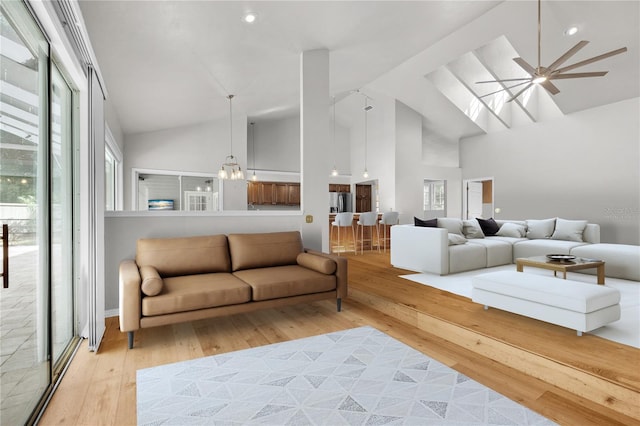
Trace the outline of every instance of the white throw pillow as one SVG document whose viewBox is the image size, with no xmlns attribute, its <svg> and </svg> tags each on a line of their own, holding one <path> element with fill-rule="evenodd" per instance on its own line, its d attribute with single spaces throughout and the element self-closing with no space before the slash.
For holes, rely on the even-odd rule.
<svg viewBox="0 0 640 426">
<path fill-rule="evenodd" d="M 559 218 L 556 219 L 555 230 L 551 238 L 555 240 L 562 240 L 579 242 L 583 242 L 583 234 L 585 227 L 586 229 L 587 221 L 585 220 L 566 220 Z"/>
<path fill-rule="evenodd" d="M 473 239 L 484 238 L 485 236 L 477 220 L 475 218 L 470 220 L 463 220 L 463 232 L 464 236 L 468 239 Z"/>
<path fill-rule="evenodd" d="M 552 235 L 554 230 L 555 224 L 555 217 L 550 219 L 538 220 L 527 220 L 527 230 L 526 237 L 529 239 L 549 239 Z"/>
<path fill-rule="evenodd" d="M 449 245 L 456 245 L 465 244 L 468 240 L 461 235 L 452 233 L 449 233 L 448 236 Z"/>
<path fill-rule="evenodd" d="M 525 226 L 514 223 L 507 222 L 502 225 L 499 230 L 496 234 L 497 236 L 510 237 L 521 238 L 525 236 L 526 234 Z"/>
<path fill-rule="evenodd" d="M 455 218 L 437 218 L 437 228 L 446 228 L 448 231 L 448 233 L 459 234 L 457 235 L 463 236 L 463 223 L 461 219 Z"/>
</svg>

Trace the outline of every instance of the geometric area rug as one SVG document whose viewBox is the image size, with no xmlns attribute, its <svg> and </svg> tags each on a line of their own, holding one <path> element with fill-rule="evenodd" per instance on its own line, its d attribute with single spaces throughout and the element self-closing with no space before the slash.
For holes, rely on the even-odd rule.
<svg viewBox="0 0 640 426">
<path fill-rule="evenodd" d="M 540 415 L 371 327 L 360 327 L 352 329 L 155 367 L 137 370 L 137 421 L 139 425 L 182 424 L 307 425 L 549 425 L 554 423 Z"/>
</svg>

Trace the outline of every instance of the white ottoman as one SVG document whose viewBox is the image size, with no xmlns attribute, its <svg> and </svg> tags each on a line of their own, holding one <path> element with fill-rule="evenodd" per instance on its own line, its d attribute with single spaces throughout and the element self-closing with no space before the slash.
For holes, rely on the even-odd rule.
<svg viewBox="0 0 640 426">
<path fill-rule="evenodd" d="M 553 277 L 509 271 L 502 271 L 478 275 L 472 278 L 472 301 L 485 305 L 485 309 L 492 307 L 576 330 L 578 335 L 620 319 L 620 294 L 618 290 L 606 286 L 572 281 Z"/>
<path fill-rule="evenodd" d="M 640 281 L 640 246 L 619 244 L 597 243 L 599 244 L 590 244 L 573 248 L 570 253 L 579 257 L 597 259 L 601 260 L 605 262 L 605 276 L 636 281 Z"/>
</svg>

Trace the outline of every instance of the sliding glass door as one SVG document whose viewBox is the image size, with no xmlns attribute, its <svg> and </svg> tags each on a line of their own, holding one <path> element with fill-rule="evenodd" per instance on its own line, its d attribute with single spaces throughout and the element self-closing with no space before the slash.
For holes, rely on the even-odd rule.
<svg viewBox="0 0 640 426">
<path fill-rule="evenodd" d="M 8 225 L 9 251 L 2 256 L 8 258 L 9 268 L 2 273 L 8 276 L 8 287 L 0 289 L 0 358 L 1 389 L 0 416 L 3 425 L 31 423 L 53 385 L 68 347 L 74 338 L 73 279 L 73 239 L 72 92 L 50 59 L 48 42 L 24 4 L 18 1 L 3 1 L 0 6 L 0 223 Z"/>
</svg>

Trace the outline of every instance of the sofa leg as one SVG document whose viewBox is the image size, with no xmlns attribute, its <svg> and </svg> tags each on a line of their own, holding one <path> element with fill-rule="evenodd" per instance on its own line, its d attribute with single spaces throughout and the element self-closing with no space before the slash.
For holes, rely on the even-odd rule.
<svg viewBox="0 0 640 426">
<path fill-rule="evenodd" d="M 128 334 L 128 348 L 131 349 L 133 348 L 134 337 L 134 333 L 133 331 L 129 331 Z"/>
<path fill-rule="evenodd" d="M 341 308 L 342 302 L 341 298 L 337 298 L 337 312 L 341 312 Z"/>
</svg>

